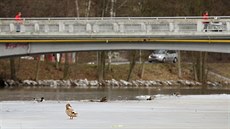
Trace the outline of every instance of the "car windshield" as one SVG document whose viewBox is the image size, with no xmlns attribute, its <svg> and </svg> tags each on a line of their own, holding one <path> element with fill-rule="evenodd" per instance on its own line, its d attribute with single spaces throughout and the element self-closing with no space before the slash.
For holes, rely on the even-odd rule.
<svg viewBox="0 0 230 129">
<path fill-rule="evenodd" d="M 165 50 L 156 50 L 152 53 L 157 54 L 164 54 L 165 52 Z"/>
</svg>

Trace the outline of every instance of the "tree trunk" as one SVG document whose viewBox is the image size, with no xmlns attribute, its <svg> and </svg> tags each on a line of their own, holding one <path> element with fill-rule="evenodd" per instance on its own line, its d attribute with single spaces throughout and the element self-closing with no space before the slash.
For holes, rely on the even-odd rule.
<svg viewBox="0 0 230 129">
<path fill-rule="evenodd" d="M 103 59 L 102 54 L 104 52 L 98 52 L 98 81 L 101 82 L 103 81 L 104 77 L 103 65 L 103 61 L 102 57 Z"/>
<path fill-rule="evenodd" d="M 108 12 L 109 4 L 110 3 L 109 0 L 103 0 L 103 4 L 102 8 L 101 17 L 103 17 L 108 16 Z"/>
<path fill-rule="evenodd" d="M 75 59 L 75 63 L 78 64 L 79 58 L 79 52 L 76 52 Z"/>
<path fill-rule="evenodd" d="M 137 52 L 136 51 L 132 51 L 131 54 L 130 67 L 128 75 L 127 81 L 130 81 L 132 73 L 136 63 L 136 58 Z"/>
<path fill-rule="evenodd" d="M 20 71 L 21 65 L 21 58 L 19 56 L 18 61 L 17 71 Z M 16 78 L 18 73 L 19 72 L 16 72 Z"/>
<path fill-rule="evenodd" d="M 182 73 L 181 70 L 182 72 L 181 67 L 181 53 L 179 49 L 178 54 L 178 74 L 179 78 L 182 78 Z"/>
<path fill-rule="evenodd" d="M 75 7 L 76 11 L 75 11 L 78 18 L 80 17 L 79 8 L 78 0 L 75 0 Z"/>
<path fill-rule="evenodd" d="M 110 13 L 110 17 L 115 17 L 114 4 L 115 6 L 115 0 L 111 0 L 111 4 Z"/>
<path fill-rule="evenodd" d="M 38 56 L 37 59 L 36 71 L 35 80 L 38 81 L 39 77 L 40 63 L 40 56 Z"/>
<path fill-rule="evenodd" d="M 207 53 L 205 52 L 198 52 L 196 56 L 194 56 L 195 54 L 193 56 L 193 58 L 197 58 L 195 59 L 194 59 L 193 63 L 193 67 L 194 73 L 195 77 L 194 75 L 195 80 L 201 82 L 204 86 L 207 80 L 206 63 Z"/>
<path fill-rule="evenodd" d="M 68 53 L 65 53 L 65 61 L 64 72 L 63 79 L 67 79 L 68 78 L 69 66 L 69 58 Z"/>
<path fill-rule="evenodd" d="M 193 69 L 194 79 L 196 81 L 198 81 L 197 72 L 197 68 L 196 57 L 195 52 L 192 52 L 192 65 Z"/>
<path fill-rule="evenodd" d="M 10 60 L 11 74 L 11 78 L 12 80 L 16 80 L 16 75 L 15 62 L 15 58 L 11 57 Z"/>
<path fill-rule="evenodd" d="M 115 0 L 111 0 L 111 6 L 110 13 L 110 17 L 115 17 L 116 15 L 114 8 L 116 0 L 115 2 Z M 111 62 L 112 57 L 112 53 L 110 50 L 108 53 L 108 71 L 111 71 L 111 66 L 110 68 L 111 64 L 112 60 Z"/>
<path fill-rule="evenodd" d="M 199 59 L 198 60 L 199 66 L 198 70 L 199 68 L 199 81 L 202 82 L 203 78 L 202 79 L 203 76 L 203 72 L 202 74 L 203 70 L 202 71 L 203 65 L 202 64 L 203 58 L 202 60 L 203 57 L 202 52 L 199 52 Z"/>
<path fill-rule="evenodd" d="M 102 51 L 102 58 L 101 56 L 102 62 L 102 67 L 103 77 L 103 81 L 105 79 L 106 73 L 105 67 L 106 65 L 106 51 Z"/>
<path fill-rule="evenodd" d="M 111 71 L 111 67 L 112 59 L 112 52 L 110 50 L 107 55 L 108 55 L 108 67 L 107 65 L 108 71 Z"/>
<path fill-rule="evenodd" d="M 56 69 L 59 69 L 59 61 L 61 61 L 57 58 L 59 58 L 57 52 L 55 55 L 55 65 Z M 40 57 L 39 60 L 40 62 Z"/>
<path fill-rule="evenodd" d="M 206 86 L 207 78 L 207 71 L 206 73 L 207 69 L 207 60 L 206 62 L 207 58 L 207 52 L 203 52 L 203 56 L 202 60 L 203 58 L 202 63 L 202 83 L 205 87 Z"/>
<path fill-rule="evenodd" d="M 87 5 L 85 17 L 88 17 L 90 15 L 91 5 L 91 0 L 88 0 L 88 4 Z"/>
<path fill-rule="evenodd" d="M 59 62 L 59 64 L 57 65 L 61 66 L 62 62 L 63 53 L 60 53 Z"/>
<path fill-rule="evenodd" d="M 145 61 L 144 59 L 141 64 L 140 76 L 138 76 L 142 79 L 144 75 L 144 71 Z"/>
</svg>

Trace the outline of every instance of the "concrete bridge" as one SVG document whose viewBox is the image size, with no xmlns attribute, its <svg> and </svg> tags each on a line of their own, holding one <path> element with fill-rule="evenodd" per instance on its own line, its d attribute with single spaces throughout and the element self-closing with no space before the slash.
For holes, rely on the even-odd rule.
<svg viewBox="0 0 230 129">
<path fill-rule="evenodd" d="M 216 16 L 210 16 L 207 32 L 204 31 L 204 27 L 202 17 L 117 17 L 113 18 L 111 17 L 71 18 L 24 18 L 23 21 L 20 32 L 16 32 L 16 21 L 12 18 L 0 18 L 0 57 L 4 57 L 20 55 L 40 54 L 47 53 L 63 52 L 82 51 L 113 50 L 142 50 L 165 49 L 177 50 L 198 51 L 218 52 L 229 53 L 230 51 L 230 17 Z"/>
</svg>

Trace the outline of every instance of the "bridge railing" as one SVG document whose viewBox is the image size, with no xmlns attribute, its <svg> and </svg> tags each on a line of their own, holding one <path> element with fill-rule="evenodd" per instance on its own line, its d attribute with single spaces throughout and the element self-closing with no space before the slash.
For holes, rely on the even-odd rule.
<svg viewBox="0 0 230 129">
<path fill-rule="evenodd" d="M 203 22 L 202 17 L 86 17 L 81 17 L 77 18 L 73 17 L 56 17 L 54 18 L 23 18 L 23 24 L 20 25 L 20 33 L 16 33 L 16 22 L 14 18 L 0 18 L 0 35 L 29 35 L 27 34 L 34 35 L 66 35 L 106 35 L 110 36 L 121 35 L 148 35 L 173 34 L 182 33 L 186 34 L 191 33 L 204 33 L 204 26 Z M 230 17 L 226 16 L 210 16 L 208 21 L 209 23 L 207 30 L 208 32 L 229 33 L 230 31 Z"/>
</svg>

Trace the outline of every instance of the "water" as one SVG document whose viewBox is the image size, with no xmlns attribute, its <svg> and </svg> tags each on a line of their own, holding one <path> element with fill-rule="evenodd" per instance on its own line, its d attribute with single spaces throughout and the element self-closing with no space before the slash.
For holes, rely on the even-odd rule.
<svg viewBox="0 0 230 129">
<path fill-rule="evenodd" d="M 135 96 L 142 95 L 152 95 L 161 94 L 170 95 L 175 92 L 180 92 L 180 94 L 185 95 L 209 94 L 230 94 L 230 90 L 224 89 L 208 89 L 204 91 L 203 92 L 201 88 L 192 89 L 184 88 L 185 89 L 179 88 L 55 88 L 14 88 L 10 89 L 1 89 L 0 92 L 0 101 L 17 100 L 33 100 L 33 98 L 39 98 L 43 97 L 47 100 L 84 100 L 99 99 L 105 96 L 110 100 L 131 100 L 135 99 Z"/>
</svg>

